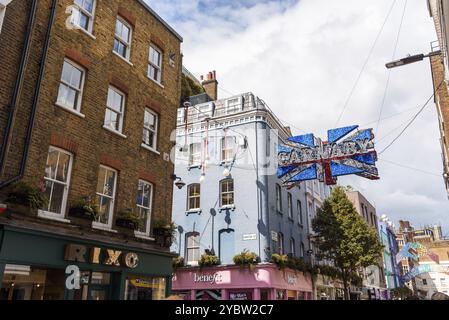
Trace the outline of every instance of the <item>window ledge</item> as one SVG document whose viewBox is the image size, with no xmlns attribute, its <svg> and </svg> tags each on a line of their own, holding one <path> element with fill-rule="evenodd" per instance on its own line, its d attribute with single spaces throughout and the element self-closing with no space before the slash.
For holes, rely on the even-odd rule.
<svg viewBox="0 0 449 320">
<path fill-rule="evenodd" d="M 186 211 L 186 216 L 193 214 L 196 214 L 201 215 L 202 211 L 201 209 L 193 209 Z"/>
<path fill-rule="evenodd" d="M 236 208 L 235 205 L 230 205 L 226 206 L 223 206 L 219 208 L 220 213 L 221 211 L 230 210 L 235 211 Z"/>
<path fill-rule="evenodd" d="M 132 62 L 129 60 L 123 57 L 119 54 L 113 50 L 112 53 L 113 51 L 113 55 L 114 54 L 122 60 L 131 66 L 134 66 Z"/>
<path fill-rule="evenodd" d="M 188 165 L 188 168 L 186 168 L 190 171 L 192 169 L 197 169 L 195 168 L 201 169 L 202 167 L 203 166 L 199 164 L 197 165 Z"/>
<path fill-rule="evenodd" d="M 96 40 L 96 37 L 90 32 L 81 27 L 77 27 L 75 28 L 79 30 L 94 40 Z"/>
<path fill-rule="evenodd" d="M 298 225 L 300 228 L 304 228 L 304 225 L 300 223 L 298 223 Z"/>
<path fill-rule="evenodd" d="M 119 132 L 104 125 L 103 124 L 103 128 L 108 131 L 117 135 L 125 139 L 127 138 L 127 136 Z"/>
<path fill-rule="evenodd" d="M 95 229 L 109 232 L 114 233 L 118 233 L 118 231 L 117 230 L 113 230 L 110 226 L 96 222 L 92 222 L 92 228 Z"/>
<path fill-rule="evenodd" d="M 154 149 L 143 143 L 141 145 L 142 149 L 143 148 L 158 155 L 162 154 L 161 153 L 155 149 Z"/>
<path fill-rule="evenodd" d="M 56 101 L 55 105 L 73 114 L 82 118 L 85 118 L 85 115 L 67 106 L 64 106 L 64 105 L 57 102 Z"/>
<path fill-rule="evenodd" d="M 158 82 L 147 75 L 147 78 L 156 84 L 160 87 L 164 89 L 165 89 L 164 85 L 159 82 Z"/>
<path fill-rule="evenodd" d="M 292 224 L 294 221 L 295 220 L 291 217 L 288 217 L 288 219 Z"/>
<path fill-rule="evenodd" d="M 155 241 L 155 238 L 148 236 L 147 234 L 136 231 L 134 231 L 134 234 L 136 238 L 152 241 Z"/>
<path fill-rule="evenodd" d="M 276 210 L 277 214 L 282 215 L 283 217 L 284 213 L 282 211 Z"/>
<path fill-rule="evenodd" d="M 60 222 L 65 223 L 71 223 L 71 221 L 62 217 L 62 215 L 57 214 L 40 210 L 38 210 L 38 217 L 46 219 Z"/>
</svg>

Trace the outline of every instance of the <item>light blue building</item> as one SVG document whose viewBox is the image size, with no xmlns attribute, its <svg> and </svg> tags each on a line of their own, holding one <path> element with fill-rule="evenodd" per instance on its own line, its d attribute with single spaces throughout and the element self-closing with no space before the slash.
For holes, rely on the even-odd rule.
<svg viewBox="0 0 449 320">
<path fill-rule="evenodd" d="M 314 192 L 311 184 L 307 189 L 305 183 L 290 190 L 281 186 L 280 181 L 276 176 L 278 143 L 292 135 L 290 129 L 284 126 L 263 101 L 250 92 L 232 97 L 212 102 L 199 103 L 188 108 L 188 118 L 185 117 L 185 108 L 180 110 L 178 116 L 176 139 L 176 161 L 175 172 L 187 185 L 183 188 L 174 190 L 173 203 L 173 219 L 178 228 L 177 238 L 171 249 L 184 257 L 187 265 L 195 266 L 205 250 L 213 250 L 220 259 L 221 264 L 232 264 L 234 255 L 245 250 L 253 251 L 260 257 L 262 262 L 268 261 L 274 252 L 288 254 L 297 257 L 306 257 L 309 249 L 309 239 L 310 219 L 315 213 L 308 213 L 309 207 L 316 211 L 316 205 L 311 198 L 310 194 L 318 193 L 317 197 L 323 200 L 330 189 L 317 184 Z M 201 101 L 198 96 L 190 101 Z"/>
<path fill-rule="evenodd" d="M 381 241 L 384 246 L 383 259 L 385 277 L 386 279 L 387 289 L 390 290 L 404 286 L 401 283 L 400 268 L 396 259 L 396 255 L 399 253 L 399 248 L 395 232 L 392 226 L 391 222 L 387 221 L 386 217 L 383 215 L 379 223 L 379 229 L 380 237 Z"/>
</svg>

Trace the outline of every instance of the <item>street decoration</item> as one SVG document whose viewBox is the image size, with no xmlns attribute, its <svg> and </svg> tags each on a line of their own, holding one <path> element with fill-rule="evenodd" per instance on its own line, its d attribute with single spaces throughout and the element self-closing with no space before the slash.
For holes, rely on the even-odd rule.
<svg viewBox="0 0 449 320">
<path fill-rule="evenodd" d="M 427 256 L 428 257 L 433 261 L 438 264 L 440 263 L 438 255 L 430 250 L 425 246 L 423 244 L 416 242 L 412 242 L 414 243 L 406 243 L 396 256 L 396 260 L 399 264 L 401 260 L 408 259 L 408 258 L 414 261 L 418 261 L 421 257 Z"/>
<path fill-rule="evenodd" d="M 378 171 L 375 165 L 377 160 L 377 154 L 374 148 L 374 135 L 372 129 L 358 130 L 359 126 L 355 125 L 336 129 L 328 130 L 328 141 L 322 142 L 312 134 L 290 137 L 286 143 L 278 147 L 278 167 L 277 176 L 281 179 L 284 186 L 288 187 L 292 187 L 303 181 L 317 179 L 329 185 L 335 185 L 337 182 L 337 177 L 347 175 L 356 175 L 373 180 L 379 179 Z"/>
<path fill-rule="evenodd" d="M 416 266 L 410 270 L 407 274 L 402 277 L 402 282 L 407 282 L 420 275 L 425 273 L 434 272 L 449 274 L 449 266 L 422 264 L 424 265 L 420 265 Z"/>
</svg>

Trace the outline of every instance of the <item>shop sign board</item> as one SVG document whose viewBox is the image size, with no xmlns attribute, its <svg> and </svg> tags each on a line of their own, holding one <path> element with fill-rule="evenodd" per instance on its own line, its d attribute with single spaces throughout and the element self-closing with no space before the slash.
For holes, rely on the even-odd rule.
<svg viewBox="0 0 449 320">
<path fill-rule="evenodd" d="M 257 235 L 255 234 L 244 234 L 243 237 L 243 241 L 257 240 Z"/>
<path fill-rule="evenodd" d="M 328 141 L 320 143 L 313 134 L 302 135 L 289 138 L 286 144 L 280 145 L 278 149 L 278 168 L 277 175 L 282 181 L 285 186 L 292 187 L 303 181 L 317 179 L 329 185 L 333 185 L 337 183 L 337 177 L 347 175 L 357 175 L 368 179 L 375 180 L 379 179 L 378 171 L 376 167 L 377 154 L 374 148 L 374 135 L 372 129 L 358 130 L 359 126 L 355 125 L 336 129 L 328 130 Z"/>
<path fill-rule="evenodd" d="M 206 283 L 215 284 L 221 281 L 222 279 L 222 275 L 218 273 L 210 274 L 200 274 L 194 273 L 194 282 L 197 283 Z"/>
</svg>

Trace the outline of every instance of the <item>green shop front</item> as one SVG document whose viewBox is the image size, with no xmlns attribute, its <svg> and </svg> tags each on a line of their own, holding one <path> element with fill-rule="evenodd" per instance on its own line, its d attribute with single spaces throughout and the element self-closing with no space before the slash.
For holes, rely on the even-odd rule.
<svg viewBox="0 0 449 320">
<path fill-rule="evenodd" d="M 44 232 L 0 224 L 0 300 L 160 300 L 166 297 L 171 283 L 172 255 L 163 251 L 145 249 L 139 246 L 132 246 L 115 242 L 108 242 L 94 241 L 84 238 Z"/>
</svg>

